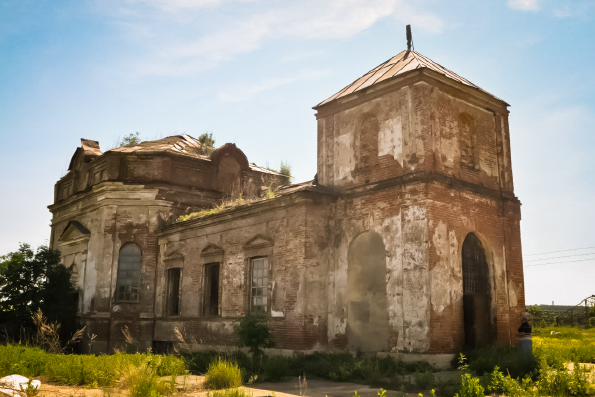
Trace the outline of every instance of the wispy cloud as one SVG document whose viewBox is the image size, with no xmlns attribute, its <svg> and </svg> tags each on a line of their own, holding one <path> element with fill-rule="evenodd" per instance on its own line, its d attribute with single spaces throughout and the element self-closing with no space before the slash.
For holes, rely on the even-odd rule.
<svg viewBox="0 0 595 397">
<path fill-rule="evenodd" d="M 257 94 L 301 81 L 308 80 L 318 80 L 323 78 L 329 74 L 329 71 L 304 70 L 293 77 L 287 78 L 282 78 L 276 77 L 265 79 L 257 83 L 240 85 L 232 89 L 229 89 L 219 92 L 218 97 L 222 102 L 239 102 L 248 100 Z"/>
<path fill-rule="evenodd" d="M 540 3 L 539 5 L 540 0 L 508 0 L 508 6 L 512 9 L 516 10 L 529 11 L 536 11 L 540 9 Z"/>
<path fill-rule="evenodd" d="M 582 1 L 573 2 L 572 6 L 568 5 L 564 5 L 563 7 L 557 8 L 553 10 L 553 15 L 557 18 L 563 19 L 564 18 L 568 18 L 585 16 L 595 5 L 591 0 L 586 2 Z"/>
<path fill-rule="evenodd" d="M 261 4 L 257 1 L 247 0 L 128 0 L 126 12 L 121 12 L 121 25 L 148 48 L 151 60 L 143 60 L 137 69 L 143 74 L 174 75 L 191 73 L 214 66 L 220 62 L 229 60 L 240 54 L 248 53 L 259 48 L 268 40 L 287 38 L 302 40 L 325 40 L 351 37 L 369 28 L 383 18 L 391 17 L 403 22 L 411 23 L 417 28 L 436 34 L 442 30 L 443 23 L 437 16 L 419 11 L 411 4 L 412 0 L 330 0 L 322 2 L 315 0 L 302 0 L 289 2 Z M 220 23 L 214 25 L 210 13 L 219 13 Z M 154 32 L 152 37 L 144 37 L 138 33 Z M 140 13 L 134 11 L 135 6 L 144 9 Z M 237 7 L 229 4 L 235 2 Z"/>
</svg>

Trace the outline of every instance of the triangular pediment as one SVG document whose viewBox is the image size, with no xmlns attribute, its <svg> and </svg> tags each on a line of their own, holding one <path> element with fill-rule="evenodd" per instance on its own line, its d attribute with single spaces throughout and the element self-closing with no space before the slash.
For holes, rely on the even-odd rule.
<svg viewBox="0 0 595 397">
<path fill-rule="evenodd" d="M 263 235 L 259 234 L 254 237 L 244 244 L 244 249 L 254 249 L 273 246 L 273 240 Z"/>
<path fill-rule="evenodd" d="M 224 250 L 220 247 L 214 244 L 209 244 L 201 251 L 201 256 L 205 256 L 222 255 L 224 254 Z"/>
<path fill-rule="evenodd" d="M 164 262 L 182 261 L 184 260 L 184 256 L 179 252 L 176 251 L 165 257 Z"/>
<path fill-rule="evenodd" d="M 78 221 L 69 221 L 66 227 L 60 236 L 59 241 L 65 243 L 63 242 L 68 242 L 77 241 L 83 239 L 88 239 L 90 236 L 90 231 Z"/>
</svg>

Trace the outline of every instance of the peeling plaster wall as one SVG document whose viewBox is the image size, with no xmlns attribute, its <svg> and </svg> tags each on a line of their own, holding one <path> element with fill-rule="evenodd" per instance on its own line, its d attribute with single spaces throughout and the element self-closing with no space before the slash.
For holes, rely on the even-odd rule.
<svg viewBox="0 0 595 397">
<path fill-rule="evenodd" d="M 236 337 L 234 331 L 237 318 L 243 315 L 249 307 L 250 295 L 250 258 L 267 256 L 269 265 L 269 293 L 271 316 L 269 322 L 278 348 L 287 348 L 303 350 L 316 349 L 326 346 L 327 324 L 327 296 L 326 285 L 328 265 L 321 253 L 326 247 L 329 213 L 327 203 L 317 204 L 303 198 L 296 204 L 280 198 L 273 201 L 261 203 L 260 208 L 248 208 L 249 214 L 233 217 L 214 217 L 189 225 L 183 225 L 168 228 L 159 240 L 160 254 L 157 273 L 161 275 L 157 284 L 156 307 L 157 322 L 155 340 L 174 341 L 173 327 L 179 323 L 178 316 L 169 317 L 164 313 L 165 273 L 169 256 L 183 256 L 182 278 L 185 280 L 182 287 L 181 313 L 186 331 L 190 337 L 209 345 L 234 345 Z M 204 251 L 210 245 L 216 246 L 223 253 L 215 259 L 220 265 L 220 286 L 221 292 L 220 317 L 204 316 L 204 265 L 214 260 L 204 256 Z"/>
<path fill-rule="evenodd" d="M 395 85 L 394 89 L 383 94 L 373 96 L 368 100 L 363 99 L 353 100 L 353 105 L 329 105 L 318 112 L 318 178 L 321 183 L 339 190 L 393 178 L 419 171 L 433 171 L 492 188 L 501 188 L 512 192 L 512 171 L 510 165 L 510 146 L 507 111 L 499 108 L 489 109 L 490 104 L 479 105 L 476 99 L 465 93 L 455 91 L 427 81 L 414 81 Z M 461 133 L 459 125 L 460 114 L 467 114 L 473 119 L 477 164 L 472 168 L 461 165 Z M 379 127 L 373 139 L 377 140 L 377 145 L 367 145 L 359 139 L 370 131 L 362 131 L 363 119 L 372 116 L 377 119 Z M 361 158 L 366 155 L 377 156 L 377 161 L 372 168 L 361 168 Z"/>
<path fill-rule="evenodd" d="M 329 297 L 328 338 L 332 346 L 343 348 L 347 345 L 346 326 L 348 314 L 347 307 L 347 274 L 349 245 L 354 238 L 366 230 L 378 233 L 383 239 L 386 251 L 386 287 L 388 303 L 389 349 L 393 351 L 424 352 L 429 348 L 428 334 L 429 324 L 429 294 L 427 252 L 427 222 L 423 191 L 420 185 L 389 189 L 353 199 L 339 199 L 335 207 L 331 228 L 333 245 L 329 250 L 330 269 L 329 278 Z"/>
<path fill-rule="evenodd" d="M 489 278 L 491 289 L 491 309 L 492 341 L 507 345 L 514 341 L 519 323 L 517 319 L 524 307 L 524 296 L 522 278 L 522 264 L 520 254 L 513 246 L 520 245 L 520 240 L 513 239 L 515 235 L 520 237 L 519 222 L 519 205 L 512 206 L 506 211 L 507 205 L 498 199 L 475 193 L 446 189 L 437 182 L 430 186 L 429 192 L 430 200 L 428 206 L 429 232 L 432 237 L 430 246 L 431 286 L 431 341 L 430 352 L 456 351 L 464 346 L 463 313 L 462 297 L 463 293 L 461 252 L 463 242 L 468 233 L 475 233 L 479 238 L 485 251 L 489 269 Z M 511 249 L 516 250 L 513 255 Z"/>
<path fill-rule="evenodd" d="M 389 348 L 394 351 L 449 353 L 459 350 L 464 344 L 462 297 L 463 293 L 461 247 L 467 233 L 476 231 L 486 250 L 491 282 L 491 314 L 493 339 L 501 343 L 510 343 L 515 322 L 511 320 L 517 308 L 513 294 L 522 289 L 522 266 L 520 262 L 519 204 L 513 194 L 507 109 L 501 105 L 492 103 L 424 77 L 396 82 L 393 87 L 335 102 L 318 109 L 318 180 L 338 192 L 339 196 L 331 223 L 332 241 L 328 256 L 330 262 L 328 336 L 331 346 L 342 348 L 348 345 L 346 333 L 347 306 L 347 253 L 350 242 L 361 232 L 368 230 L 377 232 L 384 238 L 387 254 L 387 294 L 389 301 Z M 462 113 L 471 117 L 475 160 L 472 167 L 461 164 L 461 133 L 459 122 Z M 366 143 L 363 137 L 371 132 L 362 130 L 362 126 L 376 125 L 363 121 L 372 117 L 379 121 L 376 133 L 377 145 Z M 363 155 L 378 157 L 370 168 L 361 165 Z M 449 185 L 430 181 L 440 177 L 453 179 Z M 420 175 L 421 182 L 404 179 L 407 175 Z M 507 287 L 505 277 L 513 277 L 518 283 Z"/>
<path fill-rule="evenodd" d="M 346 186 L 402 174 L 406 161 L 411 163 L 407 168 L 415 169 L 417 163 L 423 162 L 424 152 L 418 116 L 414 109 L 415 88 L 405 87 L 400 90 L 319 119 L 319 161 L 318 178 L 322 184 L 332 186 Z M 361 121 L 366 117 L 375 117 L 379 127 L 379 131 L 365 131 L 369 126 Z M 362 157 L 378 158 L 377 167 L 371 170 L 363 168 Z M 362 138 L 376 140 L 378 144 L 370 145 L 360 140 Z M 328 152 L 332 147 L 332 153 Z"/>
</svg>

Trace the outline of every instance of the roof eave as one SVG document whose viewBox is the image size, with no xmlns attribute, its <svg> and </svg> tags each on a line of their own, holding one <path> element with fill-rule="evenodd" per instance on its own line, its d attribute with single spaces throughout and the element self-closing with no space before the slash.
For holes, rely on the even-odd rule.
<svg viewBox="0 0 595 397">
<path fill-rule="evenodd" d="M 428 76 L 466 92 L 477 94 L 484 99 L 488 98 L 492 101 L 495 100 L 505 107 L 509 107 L 510 104 L 490 93 L 476 86 L 472 86 L 455 80 L 448 77 L 443 74 L 426 67 L 411 70 L 384 80 L 380 83 L 371 85 L 362 90 L 355 91 L 347 95 L 337 98 L 325 103 L 326 100 L 311 108 L 317 111 L 335 104 L 349 102 L 361 96 L 385 87 L 410 78 L 416 75 L 424 74 Z"/>
</svg>

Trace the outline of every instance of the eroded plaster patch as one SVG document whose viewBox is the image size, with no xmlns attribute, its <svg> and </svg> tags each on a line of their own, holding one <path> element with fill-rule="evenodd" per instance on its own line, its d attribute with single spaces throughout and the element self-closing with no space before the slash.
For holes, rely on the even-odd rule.
<svg viewBox="0 0 595 397">
<path fill-rule="evenodd" d="M 516 284 L 511 280 L 510 279 L 508 283 L 509 303 L 511 308 L 513 307 L 517 307 L 518 305 L 517 290 Z"/>
<path fill-rule="evenodd" d="M 335 180 L 352 179 L 351 175 L 354 165 L 354 156 L 353 149 L 351 144 L 352 136 L 351 134 L 344 134 L 337 137 L 335 143 L 335 151 L 334 155 L 335 161 L 335 171 Z"/>
<path fill-rule="evenodd" d="M 432 309 L 439 314 L 447 307 L 459 300 L 462 295 L 461 272 L 457 252 L 458 243 L 454 231 L 448 231 L 445 223 L 440 221 L 435 229 L 432 239 L 437 255 L 439 259 L 430 273 L 431 279 L 431 299 Z"/>
<path fill-rule="evenodd" d="M 381 123 L 380 130 L 378 136 L 378 156 L 386 155 L 390 155 L 403 166 L 402 139 L 402 128 L 401 117 L 399 116 L 387 120 Z"/>
</svg>

